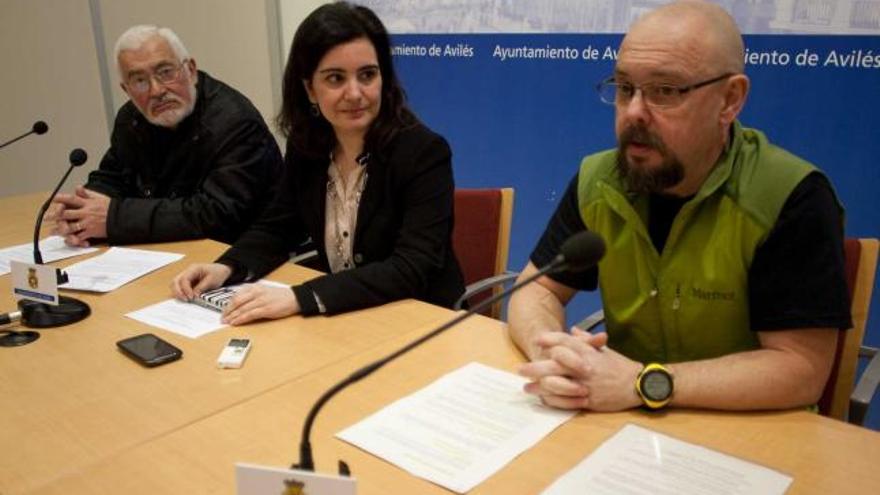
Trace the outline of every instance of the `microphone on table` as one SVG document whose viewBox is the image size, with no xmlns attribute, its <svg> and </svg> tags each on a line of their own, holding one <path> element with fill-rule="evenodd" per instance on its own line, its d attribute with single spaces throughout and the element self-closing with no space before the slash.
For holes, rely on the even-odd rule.
<svg viewBox="0 0 880 495">
<path fill-rule="evenodd" d="M 313 406 L 304 422 L 300 446 L 300 462 L 292 464 L 291 469 L 314 471 L 313 455 L 310 441 L 310 432 L 315 419 L 321 408 L 335 395 L 348 386 L 357 382 L 368 376 L 389 362 L 456 325 L 478 312 L 505 298 L 544 275 L 563 271 L 580 272 L 595 266 L 605 253 L 605 242 L 596 234 L 585 230 L 572 236 L 563 243 L 559 254 L 549 263 L 532 275 L 512 286 L 508 289 L 482 301 L 478 304 L 426 334 L 387 356 L 365 366 L 356 371 L 325 392 Z M 348 466 L 340 459 L 339 464 L 340 474 L 347 476 L 349 472 Z"/>
<path fill-rule="evenodd" d="M 21 313 L 19 317 L 26 326 L 36 328 L 45 328 L 63 326 L 77 322 L 89 316 L 91 312 L 90 307 L 84 302 L 71 297 L 59 296 L 57 306 L 35 301 L 22 299 L 17 303 Z M 43 258 L 39 246 L 39 235 L 45 213 L 58 192 L 74 168 L 83 165 L 87 160 L 87 154 L 84 150 L 77 148 L 71 151 L 69 158 L 70 166 L 54 190 L 40 209 L 36 220 L 33 239 L 34 264 L 43 264 Z M 23 345 L 31 342 L 40 336 L 35 332 L 9 332 L 0 339 L 0 346 Z M 69 281 L 66 273 L 57 268 L 56 273 L 58 286 Z"/>
<path fill-rule="evenodd" d="M 32 134 L 40 135 L 45 134 L 48 130 L 48 125 L 43 121 L 36 121 L 33 125 L 31 130 L 19 136 L 0 145 L 0 149 L 1 149 L 19 140 Z"/>
<path fill-rule="evenodd" d="M 33 245 L 34 263 L 43 265 L 43 261 L 39 246 L 39 237 L 44 215 L 53 200 L 75 167 L 83 165 L 87 160 L 87 153 L 80 148 L 76 148 L 71 151 L 69 158 L 70 166 L 56 187 L 52 192 L 49 197 L 40 208 L 36 221 L 33 239 Z M 66 274 L 64 281 L 59 277 L 59 284 L 66 282 Z"/>
</svg>

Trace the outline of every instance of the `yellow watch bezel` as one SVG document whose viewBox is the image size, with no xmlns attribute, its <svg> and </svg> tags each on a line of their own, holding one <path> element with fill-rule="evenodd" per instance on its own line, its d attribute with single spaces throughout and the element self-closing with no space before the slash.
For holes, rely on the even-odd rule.
<svg viewBox="0 0 880 495">
<path fill-rule="evenodd" d="M 636 391 L 645 406 L 650 409 L 655 410 L 663 408 L 670 403 L 674 392 L 674 382 L 672 373 L 665 367 L 661 364 L 657 363 L 648 363 L 641 371 L 637 377 L 635 384 Z M 660 372 L 668 377 L 670 385 L 670 392 L 666 399 L 658 401 L 650 398 L 646 396 L 642 389 L 642 385 L 644 377 L 651 372 Z"/>
</svg>

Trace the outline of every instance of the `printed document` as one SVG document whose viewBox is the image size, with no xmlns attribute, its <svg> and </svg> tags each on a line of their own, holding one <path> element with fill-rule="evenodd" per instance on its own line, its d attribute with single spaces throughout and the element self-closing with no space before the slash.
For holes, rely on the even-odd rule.
<svg viewBox="0 0 880 495">
<path fill-rule="evenodd" d="M 221 322 L 221 313 L 215 310 L 206 308 L 192 303 L 173 299 L 169 299 L 127 314 L 128 318 L 184 336 L 194 339 L 227 326 Z"/>
<path fill-rule="evenodd" d="M 793 481 L 791 477 L 769 468 L 661 434 L 629 423 L 585 459 L 545 490 L 541 495 L 669 495 L 678 494 L 711 495 L 782 495 Z"/>
<path fill-rule="evenodd" d="M 339 438 L 382 458 L 417 476 L 459 493 L 464 493 L 486 479 L 573 416 L 573 412 L 552 409 L 541 404 L 539 399 L 521 391 L 527 379 L 474 362 L 444 376 L 425 388 L 393 403 L 369 417 L 337 434 Z"/>
<path fill-rule="evenodd" d="M 65 244 L 63 238 L 59 236 L 51 236 L 41 240 L 39 244 L 44 263 L 48 263 L 67 258 L 87 254 L 98 250 L 98 248 L 91 247 L 87 248 L 70 247 Z M 10 272 L 11 268 L 9 262 L 13 260 L 28 263 L 34 263 L 33 247 L 33 243 L 29 243 L 0 249 L 0 275 L 4 275 Z"/>
<path fill-rule="evenodd" d="M 222 313 L 216 309 L 212 309 L 190 302 L 182 301 L 175 299 L 169 299 L 129 313 L 125 317 L 190 338 L 194 339 L 227 326 L 221 322 Z M 260 280 L 256 283 L 274 287 L 288 288 L 288 285 L 268 280 Z M 241 285 L 229 286 L 234 289 L 241 287 Z"/>
<path fill-rule="evenodd" d="M 69 282 L 60 288 L 96 292 L 109 292 L 164 266 L 183 258 L 183 254 L 129 248 L 111 247 L 105 253 L 70 266 L 65 270 L 69 277 Z"/>
</svg>

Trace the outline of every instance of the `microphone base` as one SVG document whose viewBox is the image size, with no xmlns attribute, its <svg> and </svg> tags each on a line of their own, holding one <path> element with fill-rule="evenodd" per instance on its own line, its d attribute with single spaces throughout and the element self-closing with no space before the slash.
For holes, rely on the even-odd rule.
<svg viewBox="0 0 880 495">
<path fill-rule="evenodd" d="M 26 345 L 35 341 L 40 338 L 40 334 L 32 331 L 6 331 L 7 333 L 0 338 L 0 347 L 16 347 Z"/>
<path fill-rule="evenodd" d="M 84 319 L 90 315 L 91 311 L 89 306 L 85 302 L 66 296 L 59 296 L 59 304 L 55 306 L 29 300 L 20 300 L 18 305 L 22 313 L 22 320 L 26 326 L 34 328 L 47 328 L 63 326 L 75 323 Z"/>
</svg>

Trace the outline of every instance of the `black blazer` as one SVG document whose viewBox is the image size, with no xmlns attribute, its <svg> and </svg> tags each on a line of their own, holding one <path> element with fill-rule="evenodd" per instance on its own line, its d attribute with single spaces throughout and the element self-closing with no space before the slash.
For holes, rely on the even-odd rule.
<svg viewBox="0 0 880 495">
<path fill-rule="evenodd" d="M 385 149 L 372 153 L 366 165 L 367 180 L 359 206 L 353 249 L 355 268 L 338 273 L 325 275 L 293 288 L 304 315 L 319 313 L 314 294 L 319 296 L 329 315 L 412 297 L 450 308 L 464 290 L 463 278 L 452 248 L 454 182 L 452 174 L 450 149 L 445 139 L 421 125 L 401 131 Z M 318 160 L 305 158 L 288 149 L 285 172 L 277 195 L 264 214 L 218 261 L 234 268 L 233 278 L 242 278 L 239 274 L 247 271 L 247 280 L 262 277 L 287 260 L 289 254 L 311 238 L 319 254 L 318 269 L 329 272 L 324 243 L 326 197 L 329 157 Z"/>
</svg>

